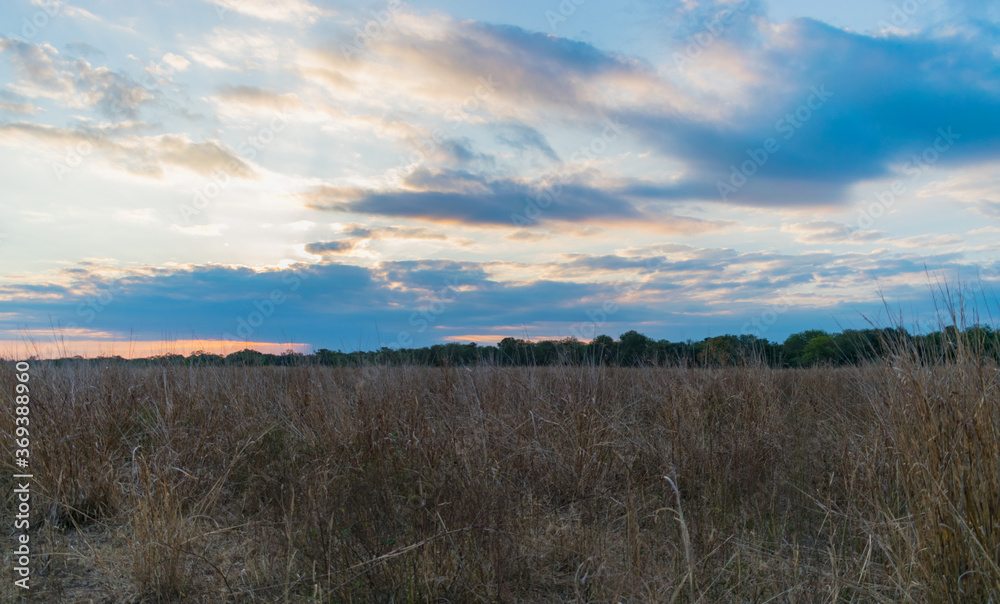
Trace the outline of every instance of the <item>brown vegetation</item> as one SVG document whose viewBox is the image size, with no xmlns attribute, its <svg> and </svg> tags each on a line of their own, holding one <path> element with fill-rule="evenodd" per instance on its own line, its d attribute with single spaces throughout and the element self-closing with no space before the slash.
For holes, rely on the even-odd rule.
<svg viewBox="0 0 1000 604">
<path fill-rule="evenodd" d="M 511 368 L 327 367 L 104 367 L 94 363 L 62 367 L 40 364 L 33 371 L 32 447 L 37 531 L 33 597 L 39 601 L 372 602 L 445 601 L 716 602 L 983 601 L 1000 592 L 1000 381 L 996 366 L 966 351 L 943 363 L 924 365 L 907 352 L 879 364 L 847 368 L 778 369 L 762 366 L 697 369 L 577 367 Z M 0 414 L 5 469 L 0 487 L 10 497 L 12 414 Z M 12 369 L 3 368 L 0 391 L 13 396 Z M 15 597 L 7 577 L 0 595 Z M 2 522 L 10 528 L 10 499 Z"/>
</svg>

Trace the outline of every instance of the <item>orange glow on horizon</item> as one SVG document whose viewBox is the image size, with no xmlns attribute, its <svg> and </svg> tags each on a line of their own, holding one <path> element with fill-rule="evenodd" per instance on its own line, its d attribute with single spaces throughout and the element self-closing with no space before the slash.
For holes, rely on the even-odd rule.
<svg viewBox="0 0 1000 604">
<path fill-rule="evenodd" d="M 40 359 L 64 358 L 78 356 L 93 358 L 104 356 L 120 356 L 128 359 L 149 357 L 168 354 L 179 354 L 185 356 L 197 351 L 215 354 L 227 355 L 247 348 L 270 354 L 280 354 L 290 349 L 305 354 L 312 351 L 311 345 L 303 343 L 245 342 L 217 340 L 185 340 L 159 341 L 145 340 L 119 341 L 97 340 L 54 340 L 50 338 L 37 340 L 0 340 L 0 357 L 8 359 L 23 359 L 33 356 Z"/>
</svg>

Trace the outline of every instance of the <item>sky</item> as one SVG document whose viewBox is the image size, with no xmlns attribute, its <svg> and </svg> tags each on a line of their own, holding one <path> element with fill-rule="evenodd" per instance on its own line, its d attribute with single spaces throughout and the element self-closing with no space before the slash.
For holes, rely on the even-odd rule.
<svg viewBox="0 0 1000 604">
<path fill-rule="evenodd" d="M 968 0 L 816 0 L 544 1 L 540 2 L 248 0 L 118 1 L 9 0 L 0 23 L 0 355 L 120 354 L 124 356 L 205 351 L 409 348 L 448 342 L 495 343 L 505 337 L 584 340 L 634 329 L 654 338 L 676 341 L 745 333 L 777 341 L 809 328 L 837 331 L 902 320 L 918 328 L 935 322 L 935 289 L 945 283 L 964 291 L 984 322 L 993 321 L 1000 273 L 1000 7 Z"/>
</svg>

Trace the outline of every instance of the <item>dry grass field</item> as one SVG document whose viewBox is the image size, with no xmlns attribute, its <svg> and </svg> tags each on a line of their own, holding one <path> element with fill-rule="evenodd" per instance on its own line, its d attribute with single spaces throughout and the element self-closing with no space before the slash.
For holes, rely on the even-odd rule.
<svg viewBox="0 0 1000 604">
<path fill-rule="evenodd" d="M 134 368 L 86 363 L 61 367 L 39 364 L 33 369 L 34 573 L 30 599 L 51 602 L 986 602 L 1000 595 L 1000 379 L 996 366 L 962 350 L 953 361 L 926 366 L 905 355 L 860 367 L 786 370 L 753 365 L 713 369 L 581 367 L 394 367 Z M 12 413 L 1 414 L 5 531 L 12 525 Z M 13 370 L 5 366 L 0 382 L 5 398 L 14 396 Z M 4 600 L 20 599 L 8 575 L 0 585 Z M 11 569 L 10 547 L 4 547 L 4 568 Z"/>
</svg>

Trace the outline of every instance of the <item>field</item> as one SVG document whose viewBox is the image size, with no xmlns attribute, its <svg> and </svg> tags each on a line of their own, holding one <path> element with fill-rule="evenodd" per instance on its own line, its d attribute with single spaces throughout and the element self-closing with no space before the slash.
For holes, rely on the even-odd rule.
<svg viewBox="0 0 1000 604">
<path fill-rule="evenodd" d="M 41 363 L 33 369 L 34 573 L 30 599 L 49 602 L 515 602 L 973 602 L 1000 595 L 1000 378 L 995 364 L 960 353 L 948 362 L 926 365 L 904 355 L 858 367 L 779 369 L 754 364 L 721 368 L 509 367 L 134 367 L 81 363 L 58 367 Z M 1 414 L 5 531 L 12 527 L 12 413 Z M 13 368 L 8 364 L 0 375 L 0 392 L 14 396 Z M 6 571 L 0 593 L 6 601 L 19 598 Z M 4 547 L 4 569 L 11 569 L 10 547 Z"/>
</svg>

